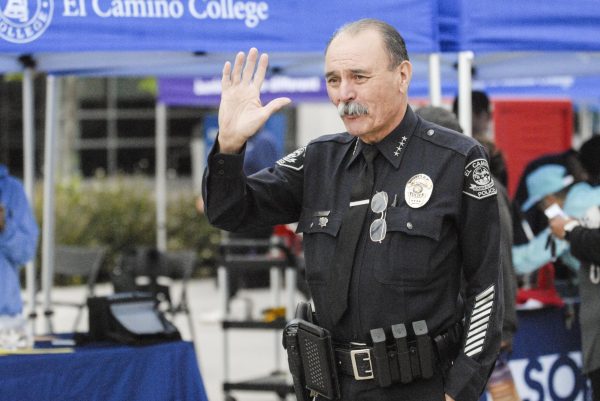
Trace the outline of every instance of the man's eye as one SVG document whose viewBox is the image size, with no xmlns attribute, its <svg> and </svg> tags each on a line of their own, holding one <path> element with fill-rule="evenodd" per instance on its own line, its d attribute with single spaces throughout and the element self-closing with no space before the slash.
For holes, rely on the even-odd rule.
<svg viewBox="0 0 600 401">
<path fill-rule="evenodd" d="M 327 83 L 330 84 L 335 84 L 339 82 L 339 79 L 334 77 L 330 77 L 332 78 L 328 78 Z"/>
</svg>

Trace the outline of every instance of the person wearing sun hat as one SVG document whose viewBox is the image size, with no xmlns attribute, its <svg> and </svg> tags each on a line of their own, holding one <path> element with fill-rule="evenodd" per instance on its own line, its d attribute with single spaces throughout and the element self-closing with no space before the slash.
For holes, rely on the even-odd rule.
<svg viewBox="0 0 600 401">
<path fill-rule="evenodd" d="M 574 182 L 574 178 L 570 175 L 566 175 L 566 168 L 560 165 L 554 164 L 540 167 L 529 175 L 526 180 L 529 196 L 527 200 L 523 204 L 521 209 L 525 212 L 537 203 L 541 201 L 547 196 L 551 196 L 554 194 L 559 192 Z"/>
<path fill-rule="evenodd" d="M 576 181 L 585 181 L 593 185 L 600 185 L 600 179 L 600 135 L 600 131 L 583 143 L 578 150 L 573 148 L 557 153 L 548 153 L 532 160 L 526 165 L 519 179 L 513 198 L 513 206 L 514 238 L 515 244 L 522 244 L 528 242 L 530 233 L 537 234 L 547 226 L 547 219 L 542 210 L 531 208 L 525 213 L 521 213 L 521 206 L 529 196 L 527 188 L 527 177 L 541 166 L 552 164 L 563 165 Z"/>
<path fill-rule="evenodd" d="M 576 226 L 568 227 L 564 225 L 562 235 L 553 235 L 551 227 L 547 227 L 528 243 L 523 245 L 513 246 L 513 260 L 516 273 L 521 274 L 531 273 L 558 257 L 570 268 L 577 272 L 579 279 L 579 288 L 581 303 L 579 319 L 581 327 L 583 372 L 591 378 L 593 390 L 593 401 L 600 401 L 600 328 L 598 322 L 598 314 L 600 310 L 600 293 L 598 289 L 598 280 L 594 281 L 590 275 L 590 263 L 583 263 L 572 254 L 568 232 Z M 529 196 L 523 207 L 524 211 L 536 205 L 545 210 L 553 204 L 560 206 L 563 212 L 550 219 L 550 224 L 557 220 L 566 219 L 582 224 L 591 221 L 590 215 L 600 215 L 600 186 L 593 186 L 586 182 L 570 184 L 573 180 L 568 177 L 566 167 L 554 164 L 541 166 L 531 173 L 527 180 Z M 556 245 L 554 251 L 545 245 L 549 243 L 549 235 Z M 600 218 L 596 218 L 596 227 L 600 222 Z"/>
<path fill-rule="evenodd" d="M 565 214 L 577 218 L 583 217 L 588 209 L 600 205 L 600 187 L 594 187 L 585 182 L 574 183 L 573 178 L 567 174 L 567 169 L 563 166 L 555 164 L 548 164 L 540 167 L 531 173 L 527 179 L 529 198 L 523 203 L 522 211 L 528 210 L 535 205 L 543 210 L 554 204 L 560 206 Z M 569 252 L 569 245 L 567 241 L 556 239 L 554 252 L 547 244 L 549 235 L 551 235 L 550 228 L 547 227 L 526 244 L 513 246 L 513 263 L 517 274 L 529 274 L 557 258 L 575 271 L 579 269 L 579 262 Z"/>
</svg>

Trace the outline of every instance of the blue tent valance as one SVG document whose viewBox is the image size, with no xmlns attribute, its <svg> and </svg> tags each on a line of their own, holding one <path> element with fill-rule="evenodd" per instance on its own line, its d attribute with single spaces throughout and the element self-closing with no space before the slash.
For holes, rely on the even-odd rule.
<svg viewBox="0 0 600 401">
<path fill-rule="evenodd" d="M 600 51 L 600 8 L 597 0 L 576 0 L 572 1 L 556 0 L 506 0 L 502 1 L 490 0 L 471 1 L 467 0 L 440 0 L 444 6 L 440 8 L 443 22 L 454 19 L 459 25 L 456 34 L 456 42 L 448 41 L 446 50 L 471 50 L 477 52 L 538 51 Z M 445 30 L 447 34 L 453 27 L 448 25 Z"/>
<path fill-rule="evenodd" d="M 380 0 L 376 2 L 349 0 L 322 1 L 318 0 L 287 1 L 279 0 L 1 0 L 0 5 L 0 53 L 29 53 L 111 51 L 183 51 L 203 53 L 239 51 L 254 46 L 269 52 L 321 52 L 334 30 L 344 23 L 366 17 L 382 19 L 399 29 L 409 44 L 411 52 L 428 53 L 439 49 L 437 33 L 437 3 L 433 0 Z"/>
</svg>

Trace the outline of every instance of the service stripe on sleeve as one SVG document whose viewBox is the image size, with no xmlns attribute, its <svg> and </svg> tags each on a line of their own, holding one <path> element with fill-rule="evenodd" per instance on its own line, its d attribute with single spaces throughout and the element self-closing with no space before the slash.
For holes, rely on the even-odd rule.
<svg viewBox="0 0 600 401">
<path fill-rule="evenodd" d="M 481 293 L 475 297 L 475 304 L 472 311 L 469 326 L 469 331 L 467 334 L 464 351 L 467 356 L 472 357 L 478 354 L 483 350 L 483 346 L 488 330 L 490 317 L 494 304 L 495 287 L 492 285 Z"/>
</svg>

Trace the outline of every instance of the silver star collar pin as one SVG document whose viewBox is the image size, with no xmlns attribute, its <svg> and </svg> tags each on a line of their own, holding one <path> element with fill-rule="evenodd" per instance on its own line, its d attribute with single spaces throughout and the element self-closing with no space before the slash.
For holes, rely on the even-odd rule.
<svg viewBox="0 0 600 401">
<path fill-rule="evenodd" d="M 401 141 L 399 141 L 399 144 L 397 148 L 395 149 L 394 156 L 399 156 L 405 145 L 407 140 L 407 136 L 403 136 Z"/>
</svg>

